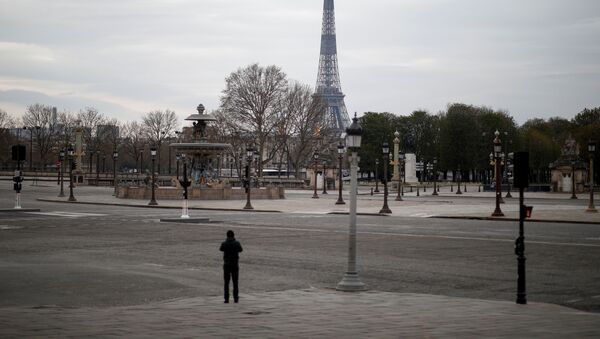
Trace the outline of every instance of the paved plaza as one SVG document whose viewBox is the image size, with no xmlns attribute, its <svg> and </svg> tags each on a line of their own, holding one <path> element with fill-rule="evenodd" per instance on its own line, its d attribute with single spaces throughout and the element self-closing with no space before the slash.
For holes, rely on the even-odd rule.
<svg viewBox="0 0 600 339">
<path fill-rule="evenodd" d="M 372 259 L 363 251 L 361 265 L 369 290 L 355 293 L 340 292 L 333 289 L 343 273 L 336 271 L 344 259 L 323 257 L 322 246 L 335 246 L 335 252 L 344 253 L 344 244 L 337 244 L 345 228 L 335 223 L 345 220 L 349 205 L 335 205 L 336 191 L 312 200 L 312 191 L 288 190 L 285 200 L 253 200 L 254 211 L 243 211 L 244 201 L 190 201 L 190 216 L 220 216 L 221 222 L 163 227 L 157 217 L 180 215 L 180 201 L 159 200 L 158 207 L 147 207 L 147 201 L 115 199 L 110 188 L 79 186 L 75 192 L 78 202 L 74 204 L 56 196 L 56 187 L 44 183 L 35 189 L 36 197 L 26 195 L 34 189 L 26 185 L 24 194 L 23 208 L 40 208 L 41 212 L 11 212 L 12 191 L 2 190 L 1 235 L 15 239 L 2 245 L 0 294 L 5 301 L 0 308 L 0 338 L 32 337 L 92 337 L 305 338 L 320 337 L 427 338 L 504 337 L 529 338 L 600 337 L 600 313 L 537 301 L 534 287 L 527 306 L 514 303 L 514 282 L 500 283 L 499 294 L 490 298 L 475 290 L 477 283 L 464 280 L 448 281 L 454 295 L 443 295 L 439 289 L 426 293 L 404 293 L 412 276 L 400 270 L 387 282 L 379 271 L 387 269 L 379 254 Z M 371 195 L 368 187 L 359 190 L 358 211 L 369 224 L 361 232 L 359 241 L 380 243 L 384 237 L 395 236 L 404 245 L 419 241 L 419 248 L 436 247 L 450 256 L 455 247 L 476 239 L 459 232 L 442 234 L 445 225 L 436 230 L 427 228 L 427 220 L 439 220 L 444 225 L 477 220 L 493 224 L 489 234 L 482 228 L 478 236 L 483 240 L 492 235 L 503 235 L 504 228 L 493 229 L 494 222 L 513 226 L 517 210 L 517 198 L 508 198 L 502 208 L 507 217 L 488 221 L 494 206 L 493 192 L 476 192 L 477 187 L 460 196 L 443 189 L 438 197 L 431 196 L 431 191 L 406 193 L 404 201 L 389 200 L 392 216 L 378 215 L 382 202 L 382 194 Z M 567 194 L 527 193 L 525 203 L 534 206 L 532 222 L 565 234 L 576 225 L 584 226 L 586 234 L 579 240 L 533 237 L 526 253 L 532 256 L 530 266 L 541 259 L 535 255 L 550 246 L 564 246 L 571 251 L 548 260 L 562 261 L 565 256 L 580 263 L 587 260 L 587 275 L 598 275 L 597 259 L 585 257 L 585 250 L 595 257 L 600 247 L 600 214 L 586 213 L 587 199 L 570 200 Z M 279 251 L 267 250 L 251 259 L 251 252 L 242 252 L 242 271 L 244 275 L 240 304 L 224 304 L 219 293 L 219 258 L 195 260 L 191 255 L 205 257 L 214 250 L 197 248 L 218 241 L 228 226 L 247 234 L 240 239 L 249 249 L 272 246 L 272 240 L 286 233 L 293 239 Z M 105 247 L 109 241 L 98 227 L 103 219 L 108 225 L 105 231 L 132 238 L 124 226 L 154 235 L 125 242 L 129 247 Z M 467 251 L 463 257 L 501 264 L 492 252 L 482 254 L 486 247 L 485 242 L 475 246 L 479 253 Z M 23 248 L 24 240 L 40 232 L 35 243 L 42 244 L 45 236 L 57 245 L 47 248 Z M 439 263 L 440 276 L 450 274 L 456 262 Z M 538 272 L 531 267 L 533 279 L 558 274 L 546 268 Z M 397 256 L 407 256 L 408 252 L 400 252 L 389 265 L 412 265 L 409 258 L 397 261 Z M 408 228 L 396 228 L 407 223 L 429 233 L 412 235 Z M 48 287 L 48 297 L 44 297 L 44 277 L 59 276 Z M 490 268 L 489 279 L 503 281 L 505 274 Z M 574 283 L 573 288 L 589 289 L 593 281 Z M 422 263 L 423 267 L 432 269 L 427 279 L 435 282 L 435 267 Z M 510 236 L 505 240 L 489 239 L 510 249 Z M 317 271 L 332 268 L 335 272 L 321 277 Z M 286 251 L 293 256 L 285 261 L 276 258 Z M 465 271 L 456 271 L 457 276 L 469 275 L 469 266 L 464 266 Z M 509 252 L 505 260 L 510 265 L 517 262 Z M 251 276 L 249 271 L 260 265 L 265 267 Z M 600 299 L 600 292 L 587 298 L 590 302 Z M 97 296 L 89 300 L 73 291 Z M 61 218 L 63 224 L 54 224 L 51 218 Z M 433 254 L 431 263 L 444 260 Z M 40 296 L 27 297 L 28 290 Z M 169 275 L 178 277 L 171 282 L 167 282 Z M 8 295 L 4 291 L 24 291 Z M 226 221 L 229 214 L 237 221 Z M 33 268 L 47 270 L 37 274 Z M 163 297 L 160 291 L 171 291 Z M 70 240 L 81 239 L 80 245 Z M 129 216 L 119 217 L 126 210 Z M 31 269 L 22 268 L 25 262 Z"/>
</svg>

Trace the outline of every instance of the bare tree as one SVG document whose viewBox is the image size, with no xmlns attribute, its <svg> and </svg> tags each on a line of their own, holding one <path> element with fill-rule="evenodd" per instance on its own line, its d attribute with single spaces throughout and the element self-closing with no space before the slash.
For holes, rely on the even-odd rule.
<svg viewBox="0 0 600 339">
<path fill-rule="evenodd" d="M 145 133 L 144 129 L 142 125 L 136 121 L 131 121 L 124 124 L 122 134 L 123 138 L 122 149 L 128 155 L 135 160 L 137 166 L 140 157 L 140 153 L 144 148 Z M 141 169 L 141 165 L 140 163 L 140 171 Z"/>
<path fill-rule="evenodd" d="M 15 119 L 11 116 L 4 110 L 0 109 L 0 144 L 4 146 L 0 155 L 0 161 L 5 162 L 11 159 L 11 151 L 9 146 L 14 141 L 10 132 L 10 129 L 15 127 Z"/>
<path fill-rule="evenodd" d="M 310 86 L 294 83 L 288 89 L 285 96 L 284 105 L 286 133 L 289 137 L 285 139 L 285 147 L 291 163 L 295 170 L 296 178 L 298 178 L 300 169 L 310 158 L 313 150 L 315 146 L 316 138 L 323 137 L 322 133 L 324 121 L 324 115 L 326 111 L 326 102 L 320 97 L 314 95 Z"/>
<path fill-rule="evenodd" d="M 52 149 L 56 143 L 56 139 L 58 135 L 57 122 L 56 116 L 53 115 L 53 107 L 37 103 L 27 107 L 26 111 L 22 118 L 24 124 L 30 132 L 31 142 L 30 147 L 33 147 L 33 142 L 34 138 L 39 154 L 42 168 L 44 168 L 51 153 Z M 30 167 L 33 162 L 30 158 Z"/>
<path fill-rule="evenodd" d="M 159 110 L 152 111 L 144 115 L 142 119 L 147 138 L 151 142 L 156 146 L 158 155 L 158 171 L 160 174 L 161 168 L 161 148 L 163 141 L 171 137 L 171 136 L 178 127 L 178 121 L 175 112 L 168 109 L 163 111 Z"/>
<path fill-rule="evenodd" d="M 75 130 L 77 123 L 77 117 L 73 113 L 66 111 L 58 113 L 57 120 L 58 118 L 58 124 L 57 128 L 58 132 L 57 145 L 60 149 L 66 150 L 70 144 L 72 144 L 75 140 Z"/>
<path fill-rule="evenodd" d="M 230 74 L 226 79 L 226 87 L 222 92 L 221 107 L 231 120 L 235 121 L 241 130 L 253 136 L 259 152 L 263 161 L 270 161 L 276 153 L 277 144 L 269 141 L 281 118 L 281 102 L 286 90 L 287 85 L 286 74 L 277 66 L 262 67 L 257 64 L 253 64 Z M 258 169 L 259 176 L 262 176 L 262 161 Z"/>
<path fill-rule="evenodd" d="M 84 109 L 79 111 L 77 118 L 80 122 L 83 133 L 83 141 L 86 146 L 86 152 L 89 157 L 89 168 L 91 173 L 92 165 L 92 152 L 99 150 L 101 143 L 101 139 L 98 134 L 98 126 L 105 124 L 106 118 L 95 108 L 91 107 L 87 107 Z"/>
<path fill-rule="evenodd" d="M 211 114 L 218 120 L 208 128 L 209 133 L 214 136 L 217 141 L 226 142 L 232 145 L 232 148 L 228 150 L 228 155 L 234 162 L 238 173 L 238 177 L 242 177 L 242 172 L 243 160 L 246 155 L 246 147 L 252 144 L 253 139 L 247 131 L 242 130 L 238 124 L 230 118 L 230 116 L 221 110 L 217 110 Z"/>
</svg>

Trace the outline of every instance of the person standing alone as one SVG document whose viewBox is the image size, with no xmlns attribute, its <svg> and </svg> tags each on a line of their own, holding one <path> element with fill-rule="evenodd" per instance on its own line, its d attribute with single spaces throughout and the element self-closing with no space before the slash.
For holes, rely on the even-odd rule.
<svg viewBox="0 0 600 339">
<path fill-rule="evenodd" d="M 238 283 L 239 271 L 239 267 L 238 263 L 239 259 L 239 253 L 243 251 L 241 244 L 235 239 L 233 230 L 228 230 L 226 234 L 228 238 L 221 244 L 220 249 L 223 253 L 223 257 L 224 263 L 223 267 L 224 275 L 224 302 L 229 303 L 229 281 L 232 280 L 233 284 L 233 292 L 234 302 L 238 304 L 239 296 Z"/>
</svg>

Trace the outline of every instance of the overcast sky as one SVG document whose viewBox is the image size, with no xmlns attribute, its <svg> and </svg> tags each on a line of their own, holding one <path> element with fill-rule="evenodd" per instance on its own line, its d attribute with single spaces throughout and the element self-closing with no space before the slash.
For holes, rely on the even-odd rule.
<svg viewBox="0 0 600 339">
<path fill-rule="evenodd" d="M 135 121 L 150 110 L 171 108 L 183 119 L 201 102 L 210 110 L 217 109 L 225 77 L 239 68 L 254 63 L 279 66 L 292 79 L 315 86 L 318 64 L 323 0 L 0 0 L 0 108 L 20 116 L 27 105 L 38 102 L 74 112 L 91 105 L 112 118 Z M 600 106 L 600 1 L 596 0 L 361 0 L 337 0 L 335 4 L 339 67 L 342 87 L 348 112 L 383 111 L 406 115 L 419 108 L 435 113 L 445 109 L 448 103 L 459 102 L 507 110 L 521 124 L 530 118 L 560 116 L 570 119 L 582 109 Z"/>
</svg>

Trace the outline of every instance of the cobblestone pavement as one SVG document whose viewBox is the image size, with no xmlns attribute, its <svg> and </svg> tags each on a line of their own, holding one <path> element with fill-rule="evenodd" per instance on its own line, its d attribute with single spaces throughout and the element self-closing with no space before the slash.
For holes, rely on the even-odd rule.
<svg viewBox="0 0 600 339">
<path fill-rule="evenodd" d="M 600 337 L 600 314 L 583 312 L 555 305 L 536 303 L 521 305 L 505 301 L 490 301 L 429 295 L 380 292 L 372 291 L 356 293 L 338 292 L 333 290 L 311 289 L 257 293 L 241 296 L 239 304 L 223 304 L 221 297 L 209 297 L 174 300 L 129 307 L 87 308 L 66 309 L 52 306 L 33 308 L 12 307 L 0 309 L 0 338 L 21 337 L 135 337 L 270 338 L 286 337 L 303 338 L 319 337 L 330 338 L 343 337 L 366 338 L 443 338 L 504 337 L 529 338 Z"/>
</svg>

